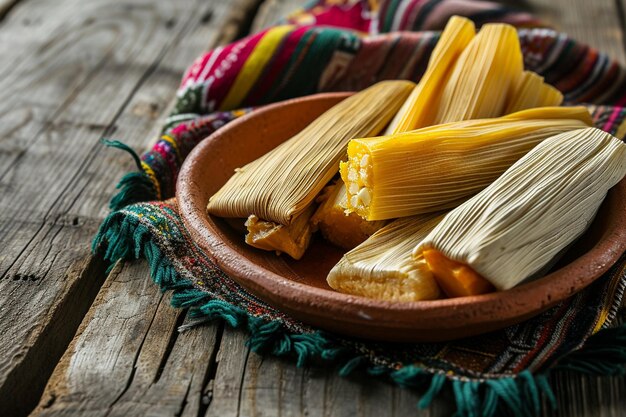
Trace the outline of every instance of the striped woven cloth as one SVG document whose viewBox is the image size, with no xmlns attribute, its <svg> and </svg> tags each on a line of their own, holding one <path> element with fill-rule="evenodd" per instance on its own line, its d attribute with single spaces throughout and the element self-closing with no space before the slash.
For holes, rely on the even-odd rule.
<svg viewBox="0 0 626 417">
<path fill-rule="evenodd" d="M 514 11 L 492 2 L 464 0 L 389 0 L 378 3 L 373 1 L 321 0 L 285 18 L 278 25 L 201 55 L 186 71 L 179 89 L 176 105 L 153 148 L 139 156 L 118 142 L 113 145 L 131 151 L 140 171 L 127 174 L 120 183 L 121 192 L 111 200 L 112 213 L 102 225 L 93 245 L 109 260 L 146 258 L 151 266 L 153 280 L 164 289 L 173 290 L 172 303 L 179 307 L 190 307 L 200 319 L 222 318 L 234 326 L 245 326 L 250 332 L 250 343 L 254 350 L 280 355 L 293 355 L 300 365 L 312 358 L 340 363 L 342 375 L 362 366 L 370 375 L 384 376 L 401 385 L 425 389 L 420 405 L 425 407 L 444 386 L 453 389 L 459 415 L 492 415 L 503 410 L 520 417 L 541 412 L 541 394 L 555 402 L 547 379 L 549 372 L 564 368 L 597 373 L 623 372 L 626 359 L 626 328 L 607 329 L 619 309 L 626 282 L 626 256 L 591 287 L 531 320 L 491 334 L 449 343 L 401 345 L 363 342 L 324 333 L 295 320 L 252 296 L 217 268 L 191 238 L 180 219 L 173 190 L 180 167 L 193 146 L 221 126 L 263 104 L 322 91 L 356 91 L 384 79 L 420 79 L 443 25 L 452 14 L 465 15 L 480 25 L 492 21 L 508 22 L 518 27 L 526 68 L 538 73 L 564 93 L 567 103 L 586 103 L 597 126 L 623 139 L 626 133 L 626 70 L 607 56 L 545 26 L 527 13 Z"/>
</svg>

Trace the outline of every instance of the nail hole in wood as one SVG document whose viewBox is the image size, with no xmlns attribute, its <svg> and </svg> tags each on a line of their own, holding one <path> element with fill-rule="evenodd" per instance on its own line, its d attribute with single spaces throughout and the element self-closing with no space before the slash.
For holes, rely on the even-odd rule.
<svg viewBox="0 0 626 417">
<path fill-rule="evenodd" d="M 203 24 L 207 24 L 212 20 L 213 16 L 213 11 L 214 10 L 210 9 L 202 15 L 201 19 L 201 23 Z"/>
<path fill-rule="evenodd" d="M 39 279 L 36 275 L 32 274 L 26 274 L 18 273 L 14 275 L 13 274 L 12 280 L 17 282 L 18 281 L 24 281 L 22 282 L 30 281 L 34 282 L 38 280 Z"/>
</svg>

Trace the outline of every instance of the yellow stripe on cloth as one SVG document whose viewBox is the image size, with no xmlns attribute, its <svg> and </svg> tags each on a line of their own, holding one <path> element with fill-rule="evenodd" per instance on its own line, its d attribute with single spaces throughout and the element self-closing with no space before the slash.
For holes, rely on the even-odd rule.
<svg viewBox="0 0 626 417">
<path fill-rule="evenodd" d="M 157 199 L 159 200 L 162 198 L 160 186 L 159 182 L 156 177 L 155 173 L 149 165 L 143 161 L 142 160 L 141 165 L 143 169 L 150 178 L 155 188 L 156 192 Z"/>
<path fill-rule="evenodd" d="M 170 144 L 170 145 L 175 152 L 177 157 L 180 159 L 180 154 L 179 150 L 178 145 L 175 139 L 168 135 L 162 135 L 161 137 L 161 141 L 162 140 Z"/>
<path fill-rule="evenodd" d="M 596 324 L 592 332 L 594 334 L 601 330 L 603 326 L 609 315 L 611 306 L 611 302 L 614 298 L 620 279 L 613 278 L 616 276 L 622 277 L 626 271 L 626 263 L 622 268 L 618 274 L 614 275 L 611 283 L 608 289 L 608 296 L 606 297 L 599 316 L 598 317 Z"/>
<path fill-rule="evenodd" d="M 272 56 L 285 35 L 291 31 L 294 27 L 293 25 L 285 25 L 275 27 L 267 31 L 261 40 L 257 44 L 237 76 L 234 83 L 220 107 L 220 110 L 228 110 L 238 107 L 250 90 L 260 75 L 265 66 Z"/>
</svg>

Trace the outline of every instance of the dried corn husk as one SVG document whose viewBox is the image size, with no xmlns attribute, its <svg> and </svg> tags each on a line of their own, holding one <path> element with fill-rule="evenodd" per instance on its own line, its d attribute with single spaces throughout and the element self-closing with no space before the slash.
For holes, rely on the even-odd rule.
<svg viewBox="0 0 626 417">
<path fill-rule="evenodd" d="M 553 87 L 543 82 L 543 78 L 529 71 L 523 71 L 522 53 L 515 28 L 505 24 L 486 24 L 476 36 L 473 23 L 468 19 L 454 16 L 448 22 L 434 50 L 425 73 L 386 131 L 387 135 L 408 131 L 432 125 L 478 118 L 496 117 L 516 111 L 536 107 L 561 105 L 563 99 L 562 94 Z"/>
<path fill-rule="evenodd" d="M 588 112 L 584 107 L 548 107 L 528 110 L 499 118 L 471 120 L 434 126 L 386 137 L 351 140 L 348 146 L 348 161 L 341 163 L 341 175 L 348 188 L 348 208 L 368 220 L 384 220 L 452 208 L 488 185 L 516 161 L 545 138 L 564 132 L 589 126 L 592 122 Z"/>
<path fill-rule="evenodd" d="M 456 121 L 483 116 L 497 116 L 505 113 L 505 104 L 511 109 L 520 109 L 538 106 L 560 105 L 563 96 L 552 87 L 544 84 L 542 78 L 533 73 L 522 71 L 522 54 L 514 27 L 500 24 L 488 25 L 476 37 L 474 25 L 469 19 L 455 16 L 449 20 L 431 56 L 427 70 L 385 132 L 396 133 L 449 121 Z M 343 230 L 348 237 L 358 235 L 357 226 L 364 225 L 354 222 L 354 216 L 346 218 L 332 216 L 333 211 L 325 208 L 319 211 L 334 228 Z M 368 200 L 367 187 L 351 185 L 353 195 L 358 193 L 359 198 Z M 323 234 L 336 240 L 337 232 L 333 235 L 329 227 L 322 227 Z M 535 96 L 529 94 L 531 89 L 535 90 Z M 498 91 L 497 98 L 492 91 Z"/>
<path fill-rule="evenodd" d="M 414 301 L 435 299 L 439 297 L 440 291 L 424 260 L 415 262 L 412 257 L 412 250 L 417 242 L 424 238 L 436 225 L 441 219 L 442 215 L 429 214 L 395 220 L 378 231 L 357 247 L 345 254 L 329 273 L 327 281 L 331 288 L 341 292 L 389 301 Z"/>
<path fill-rule="evenodd" d="M 563 133 L 543 141 L 511 167 L 492 184 L 466 202 L 449 213 L 414 250 L 415 260 L 420 261 L 430 251 L 441 254 L 451 260 L 464 265 L 493 284 L 499 290 L 509 289 L 541 270 L 558 254 L 586 230 L 609 189 L 626 175 L 626 144 L 605 132 L 592 127 Z M 435 277 L 449 272 L 434 270 Z"/>
<path fill-rule="evenodd" d="M 286 225 L 311 205 L 318 194 L 337 172 L 339 161 L 344 158 L 347 142 L 352 138 L 380 132 L 398 110 L 415 84 L 408 81 L 386 81 L 379 83 L 344 100 L 326 112 L 295 136 L 263 156 L 239 169 L 217 193 L 210 198 L 207 212 L 222 217 L 247 217 L 253 214 L 264 220 Z"/>
<path fill-rule="evenodd" d="M 449 19 L 431 55 L 426 71 L 387 129 L 386 134 L 393 134 L 435 124 L 441 92 L 449 78 L 455 63 L 463 51 L 475 36 L 475 27 L 471 20 L 458 16 L 454 16 Z"/>
<path fill-rule="evenodd" d="M 523 59 L 516 29 L 512 26 L 504 24 L 485 24 L 460 56 L 442 93 L 441 102 L 435 123 L 444 123 L 470 119 L 496 117 L 504 114 L 507 102 L 512 94 L 516 90 L 523 71 Z"/>
<path fill-rule="evenodd" d="M 365 220 L 355 213 L 346 213 L 347 205 L 347 193 L 344 182 L 339 180 L 326 188 L 319 199 L 320 205 L 311 219 L 311 223 L 314 227 L 319 229 L 324 238 L 335 245 L 345 249 L 352 249 L 361 243 L 378 230 L 385 225 L 386 221 L 378 221 L 370 222 Z"/>
<path fill-rule="evenodd" d="M 559 106 L 563 100 L 563 96 L 561 92 L 550 85 L 545 83 L 543 78 L 535 73 L 530 71 L 524 71 L 518 87 L 508 104 L 504 114 L 507 114 L 530 108 L 549 106 Z"/>
</svg>

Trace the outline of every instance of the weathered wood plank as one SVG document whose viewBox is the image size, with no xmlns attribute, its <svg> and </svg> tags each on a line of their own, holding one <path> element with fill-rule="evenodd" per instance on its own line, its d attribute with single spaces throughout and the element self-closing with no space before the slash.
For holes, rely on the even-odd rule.
<svg viewBox="0 0 626 417">
<path fill-rule="evenodd" d="M 621 28 L 622 36 L 622 41 L 623 47 L 626 54 L 626 4 L 624 4 L 623 0 L 615 0 L 615 4 L 618 14 L 618 20 Z"/>
<path fill-rule="evenodd" d="M 20 0 L 0 0 L 0 20 L 2 20 Z"/>
<path fill-rule="evenodd" d="M 239 416 L 241 411 L 242 389 L 247 362 L 250 356 L 253 355 L 245 344 L 246 336 L 244 332 L 225 328 L 224 333 L 221 340 L 217 357 L 215 376 L 211 384 L 210 402 L 206 413 L 206 417 Z"/>
<path fill-rule="evenodd" d="M 558 407 L 554 413 L 548 407 L 544 408 L 544 416 L 588 416 L 621 417 L 626 409 L 626 383 L 623 377 L 598 377 L 569 373 L 558 373 L 551 378 L 553 387 L 557 397 Z"/>
<path fill-rule="evenodd" d="M 34 416 L 138 416 L 142 415 L 165 416 L 181 415 L 183 411 L 196 415 L 202 408 L 202 395 L 220 332 L 220 325 L 204 326 L 196 330 L 179 334 L 177 329 L 186 314 L 169 306 L 169 294 L 163 295 L 151 281 L 147 270 L 142 263 L 127 263 L 110 274 L 71 344 L 56 368 L 38 408 L 33 412 Z"/>
<path fill-rule="evenodd" d="M 278 21 L 288 15 L 304 7 L 306 3 L 296 0 L 265 0 L 260 7 L 252 25 L 252 32 L 256 32 L 273 25 Z"/>
<path fill-rule="evenodd" d="M 291 360 L 268 356 L 264 357 L 249 351 L 244 342 L 246 337 L 244 332 L 227 328 L 224 332 L 219 352 L 215 380 L 213 384 L 213 400 L 209 405 L 206 417 L 239 416 L 322 416 L 326 417 L 357 416 L 369 417 L 414 415 L 419 416 L 438 416 L 449 415 L 454 409 L 446 397 L 437 399 L 429 409 L 420 410 L 416 407 L 420 397 L 415 391 L 398 388 L 382 380 L 357 372 L 348 378 L 340 377 L 335 366 L 323 367 L 313 365 L 298 369 Z"/>
<path fill-rule="evenodd" d="M 0 177 L 0 316 L 0 410 L 9 415 L 23 415 L 35 406 L 41 391 L 103 281 L 103 264 L 89 257 L 89 243 L 106 211 L 106 205 L 120 176 L 133 167 L 129 159 L 114 151 L 107 151 L 97 142 L 101 136 L 114 134 L 140 150 L 153 140 L 170 103 L 184 68 L 214 39 L 220 38 L 222 29 L 232 24 L 231 16 L 247 12 L 251 2 L 240 0 L 237 8 L 219 1 L 154 2 L 150 0 L 109 2 L 104 0 L 43 2 L 34 0 L 17 4 L 0 27 L 0 48 L 5 59 L 0 63 Z"/>
<path fill-rule="evenodd" d="M 337 375 L 338 369 L 334 366 L 322 368 L 312 366 L 301 369 L 295 367 L 292 362 L 271 357 L 263 358 L 252 353 L 247 361 L 246 371 L 241 390 L 241 398 L 240 415 L 261 416 L 274 416 L 280 414 L 284 416 L 299 416 L 306 415 L 347 417 L 352 416 L 374 417 L 383 416 L 397 417 L 416 413 L 419 396 L 415 391 L 398 388 L 387 382 L 357 371 L 347 379 Z M 452 405 L 438 398 L 431 407 L 419 414 L 426 416 L 450 415 L 454 409 Z"/>
</svg>

